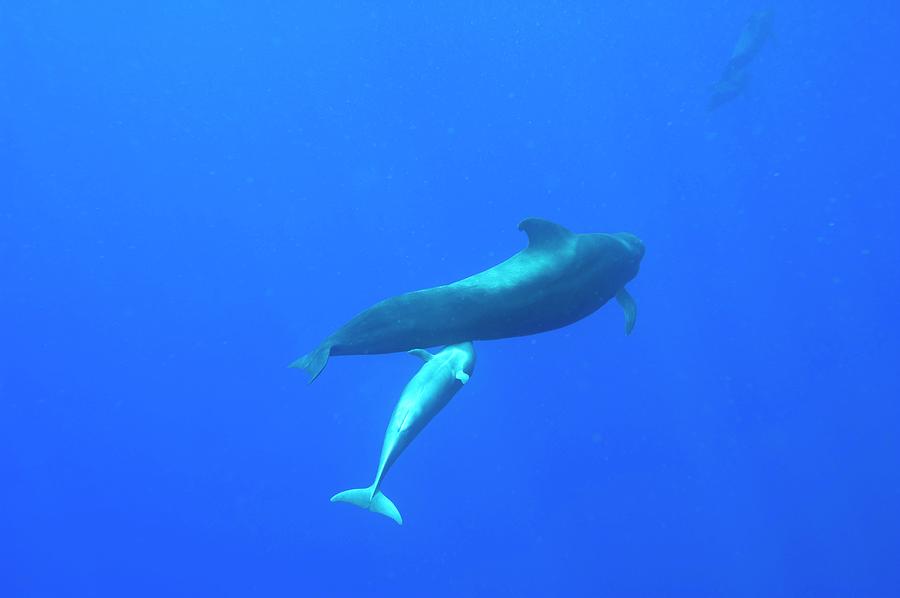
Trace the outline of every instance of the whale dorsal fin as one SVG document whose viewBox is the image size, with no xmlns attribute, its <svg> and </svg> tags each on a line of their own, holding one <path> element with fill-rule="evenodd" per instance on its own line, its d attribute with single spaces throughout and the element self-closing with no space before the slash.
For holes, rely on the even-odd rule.
<svg viewBox="0 0 900 598">
<path fill-rule="evenodd" d="M 469 380 L 470 376 L 465 371 L 461 370 L 456 373 L 455 378 L 461 382 L 462 384 L 466 384 Z"/>
<path fill-rule="evenodd" d="M 574 237 L 574 233 L 562 226 L 551 221 L 539 218 L 528 218 L 519 223 L 518 229 L 523 231 L 528 235 L 529 241 L 528 247 L 539 249 L 553 247 Z"/>
<path fill-rule="evenodd" d="M 408 350 L 408 354 L 421 358 L 423 361 L 427 362 L 434 359 L 434 355 L 431 354 L 427 351 L 423 349 L 413 349 L 409 351 Z"/>
</svg>

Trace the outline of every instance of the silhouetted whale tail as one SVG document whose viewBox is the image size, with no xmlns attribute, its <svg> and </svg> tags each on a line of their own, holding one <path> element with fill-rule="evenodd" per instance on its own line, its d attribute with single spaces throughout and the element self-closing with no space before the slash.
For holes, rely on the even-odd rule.
<svg viewBox="0 0 900 598">
<path fill-rule="evenodd" d="M 310 376 L 309 383 L 312 383 L 319 375 L 326 365 L 330 355 L 331 345 L 327 343 L 323 343 L 314 350 L 291 363 L 289 367 L 304 369 Z"/>
<path fill-rule="evenodd" d="M 331 498 L 331 502 L 346 502 L 367 510 L 389 517 L 397 523 L 402 525 L 402 518 L 399 512 L 391 500 L 384 495 L 381 491 L 375 490 L 374 485 L 367 488 L 353 489 L 338 493 Z"/>
</svg>

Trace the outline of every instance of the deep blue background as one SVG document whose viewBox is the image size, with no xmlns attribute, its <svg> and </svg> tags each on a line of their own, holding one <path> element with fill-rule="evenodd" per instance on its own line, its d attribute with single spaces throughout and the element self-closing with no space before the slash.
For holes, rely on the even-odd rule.
<svg viewBox="0 0 900 598">
<path fill-rule="evenodd" d="M 0 19 L 0 596 L 310 596 L 371 595 L 900 596 L 900 299 L 899 21 L 894 1 L 780 2 L 775 15 L 776 38 L 752 64 L 748 94 L 708 115 L 704 102 L 755 2 L 342 2 L 3 2 Z M 515 224 L 526 215 L 554 219 L 578 232 L 632 231 L 648 246 L 642 270 L 630 287 L 640 309 L 635 333 L 624 338 L 621 311 L 613 304 L 567 329 L 533 337 L 481 343 L 475 377 L 391 470 L 383 487 L 405 516 L 406 525 L 327 500 L 333 492 L 370 483 L 390 410 L 419 363 L 406 355 L 335 358 L 314 385 L 286 366 L 356 312 L 389 295 L 451 281 L 493 265 L 525 246 Z"/>
</svg>

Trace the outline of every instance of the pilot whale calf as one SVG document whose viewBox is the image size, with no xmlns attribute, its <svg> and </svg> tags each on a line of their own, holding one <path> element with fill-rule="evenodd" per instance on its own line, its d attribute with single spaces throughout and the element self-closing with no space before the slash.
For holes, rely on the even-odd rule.
<svg viewBox="0 0 900 598">
<path fill-rule="evenodd" d="M 402 525 L 402 517 L 392 501 L 381 492 L 380 486 L 384 476 L 400 455 L 422 430 L 468 380 L 473 371 L 475 363 L 475 352 L 471 342 L 448 346 L 435 356 L 421 349 L 409 351 L 426 362 L 404 389 L 391 417 L 385 436 L 381 456 L 374 482 L 369 487 L 344 491 L 333 496 L 331 502 L 346 502 L 386 516 Z"/>
<path fill-rule="evenodd" d="M 323 341 L 316 349 L 295 361 L 291 366 L 306 370 L 312 382 L 321 373 L 330 355 L 351 355 L 399 352 L 417 348 L 528 335 L 560 328 L 588 316 L 615 296 L 626 313 L 626 334 L 634 327 L 636 305 L 624 286 L 637 275 L 644 250 L 642 241 L 630 233 L 604 234 L 575 234 L 562 226 L 540 218 L 528 218 L 518 225 L 528 236 L 528 246 L 505 261 L 489 269 L 454 283 L 399 295 L 380 302 L 360 313 Z"/>
</svg>

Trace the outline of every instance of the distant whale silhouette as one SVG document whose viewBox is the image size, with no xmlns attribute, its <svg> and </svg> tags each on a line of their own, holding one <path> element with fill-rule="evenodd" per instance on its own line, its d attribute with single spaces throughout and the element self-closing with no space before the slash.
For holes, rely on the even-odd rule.
<svg viewBox="0 0 900 598">
<path fill-rule="evenodd" d="M 367 488 L 352 489 L 336 494 L 331 498 L 331 502 L 346 502 L 367 510 L 387 516 L 402 526 L 402 517 L 393 503 L 380 489 L 382 479 L 400 455 L 424 428 L 468 381 L 473 371 L 476 359 L 474 348 L 471 342 L 446 347 L 435 356 L 419 348 L 409 352 L 426 362 L 404 389 L 393 413 L 385 434 L 381 455 L 374 482 Z"/>
<path fill-rule="evenodd" d="M 467 341 L 495 339 L 528 335 L 560 328 L 584 318 L 615 296 L 626 313 L 626 334 L 633 328 L 637 310 L 624 285 L 637 275 L 644 252 L 644 244 L 633 234 L 576 234 L 555 223 L 537 218 L 528 218 L 518 225 L 529 237 L 528 247 L 494 267 L 454 283 L 404 294 L 384 300 L 359 314 L 324 340 L 316 349 L 290 365 L 308 371 L 311 382 L 321 373 L 330 355 L 374 354 L 407 351 L 414 348 L 456 344 Z"/>
<path fill-rule="evenodd" d="M 724 104 L 734 99 L 742 93 L 746 87 L 748 75 L 744 69 L 727 69 L 718 82 L 713 85 L 712 90 L 707 106 L 707 110 L 711 111 Z"/>
<path fill-rule="evenodd" d="M 765 43 L 772 35 L 772 29 L 774 14 L 772 10 L 762 10 L 750 16 L 743 28 L 729 60 L 726 69 L 740 69 L 746 67 L 759 52 Z"/>
<path fill-rule="evenodd" d="M 746 89 L 747 77 L 746 67 L 757 55 L 766 42 L 772 35 L 773 12 L 769 10 L 762 10 L 754 14 L 747 20 L 733 49 L 728 62 L 720 78 L 712 87 L 712 92 L 707 105 L 707 110 L 711 111 L 739 96 Z"/>
</svg>

